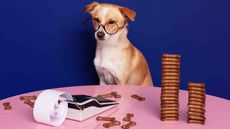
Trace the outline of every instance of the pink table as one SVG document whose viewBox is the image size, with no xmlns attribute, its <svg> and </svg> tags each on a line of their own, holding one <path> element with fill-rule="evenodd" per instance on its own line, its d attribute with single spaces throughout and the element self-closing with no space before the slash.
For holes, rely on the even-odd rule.
<svg viewBox="0 0 230 129">
<path fill-rule="evenodd" d="M 188 92 L 181 90 L 180 93 L 180 120 L 178 121 L 163 122 L 159 119 L 160 117 L 160 88 L 156 88 L 150 87 L 150 88 L 127 86 L 77 86 L 79 87 L 55 88 L 58 90 L 68 92 L 74 94 L 82 94 L 91 95 L 95 96 L 99 94 L 107 93 L 111 91 L 118 91 L 122 95 L 121 99 L 117 100 L 120 104 L 118 106 L 100 114 L 102 116 L 111 116 L 115 117 L 124 124 L 125 124 L 122 120 L 126 113 L 134 113 L 135 117 L 132 119 L 137 122 L 137 126 L 130 128 L 137 129 L 201 129 L 230 129 L 230 101 L 212 96 L 207 95 L 206 102 L 206 116 L 207 120 L 205 125 L 191 124 L 187 124 L 187 104 Z M 1 104 L 0 109 L 0 129 L 104 129 L 103 125 L 102 127 L 103 122 L 99 122 L 94 119 L 97 117 L 90 118 L 82 122 L 75 121 L 66 119 L 62 125 L 58 127 L 52 127 L 45 125 L 37 123 L 34 121 L 32 113 L 32 108 L 27 105 L 23 104 L 23 102 L 19 100 L 19 95 L 17 96 L 11 97 L 0 101 Z M 130 97 L 131 94 L 137 94 L 145 97 L 146 101 L 140 102 Z M 13 109 L 9 111 L 5 111 L 3 108 L 2 103 L 7 101 L 11 102 Z M 42 91 L 37 91 L 21 95 L 37 95 Z M 120 129 L 120 126 L 116 126 L 109 129 Z"/>
</svg>

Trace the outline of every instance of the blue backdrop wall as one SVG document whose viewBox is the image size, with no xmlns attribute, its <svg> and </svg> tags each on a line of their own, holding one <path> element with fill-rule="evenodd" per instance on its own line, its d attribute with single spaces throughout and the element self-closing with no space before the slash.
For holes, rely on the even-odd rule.
<svg viewBox="0 0 230 129">
<path fill-rule="evenodd" d="M 84 6 L 93 1 L 89 0 L 41 0 L 37 1 L 25 0 L 0 0 L 0 84 L 1 88 L 0 93 L 0 99 L 22 93 L 47 88 L 68 86 L 75 85 L 83 85 L 98 84 L 98 79 L 93 65 L 93 61 L 95 49 L 95 41 L 91 29 L 85 29 L 82 25 L 82 21 L 89 16 L 83 12 Z M 137 47 L 142 51 L 148 60 L 152 75 L 155 85 L 160 85 L 161 73 L 161 54 L 166 53 L 177 53 L 182 54 L 181 89 L 187 89 L 187 81 L 203 82 L 207 82 L 207 90 L 208 94 L 230 99 L 229 89 L 230 79 L 230 62 L 229 57 L 230 53 L 229 49 L 230 37 L 230 1 L 226 0 L 194 0 L 190 1 L 180 0 L 146 0 L 142 1 L 126 0 L 97 0 L 100 2 L 109 2 L 129 7 L 137 12 L 137 18 L 135 22 L 130 23 L 129 30 L 129 38 L 133 43 Z"/>
</svg>

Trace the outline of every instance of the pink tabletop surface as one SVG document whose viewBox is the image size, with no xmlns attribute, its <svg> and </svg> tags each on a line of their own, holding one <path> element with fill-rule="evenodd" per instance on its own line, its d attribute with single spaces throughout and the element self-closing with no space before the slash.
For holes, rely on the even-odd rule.
<svg viewBox="0 0 230 129">
<path fill-rule="evenodd" d="M 206 102 L 206 125 L 192 124 L 187 124 L 187 108 L 188 92 L 186 91 L 180 90 L 180 117 L 179 121 L 169 121 L 165 122 L 160 120 L 160 88 L 152 87 L 146 87 L 124 86 L 78 86 L 74 87 L 57 88 L 55 89 L 73 94 L 83 94 L 95 96 L 99 94 L 107 93 L 111 91 L 116 91 L 122 95 L 121 99 L 116 99 L 120 104 L 116 107 L 106 111 L 100 114 L 102 116 L 111 116 L 116 117 L 117 120 L 121 121 L 121 124 L 127 124 L 121 120 L 125 117 L 126 113 L 132 113 L 136 115 L 132 120 L 136 121 L 137 125 L 134 127 L 129 128 L 132 129 L 230 129 L 230 101 L 212 96 L 207 95 Z M 46 125 L 38 123 L 33 119 L 32 108 L 20 101 L 19 98 L 22 95 L 37 95 L 42 91 L 36 91 L 8 98 L 0 101 L 1 104 L 0 109 L 0 129 L 104 129 L 103 125 L 102 127 L 103 122 L 96 121 L 96 116 L 90 118 L 84 121 L 80 122 L 66 119 L 62 125 L 58 127 L 53 127 Z M 146 101 L 140 102 L 130 97 L 133 94 L 137 94 L 146 98 Z M 12 110 L 7 111 L 3 109 L 2 103 L 7 101 L 11 102 Z M 111 127 L 110 129 L 121 129 L 120 125 L 115 127 Z"/>
</svg>

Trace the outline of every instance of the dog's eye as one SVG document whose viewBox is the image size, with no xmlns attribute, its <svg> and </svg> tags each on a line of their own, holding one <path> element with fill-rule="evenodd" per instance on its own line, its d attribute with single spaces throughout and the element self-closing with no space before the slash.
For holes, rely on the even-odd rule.
<svg viewBox="0 0 230 129">
<path fill-rule="evenodd" d="M 110 20 L 108 23 L 111 24 L 113 24 L 117 21 Z"/>
<path fill-rule="evenodd" d="M 101 21 L 97 18 L 94 18 L 93 20 L 99 23 Z"/>
</svg>

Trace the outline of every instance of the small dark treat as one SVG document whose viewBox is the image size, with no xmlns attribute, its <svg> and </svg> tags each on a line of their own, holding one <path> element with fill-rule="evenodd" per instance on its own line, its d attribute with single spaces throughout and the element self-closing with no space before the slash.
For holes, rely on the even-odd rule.
<svg viewBox="0 0 230 129">
<path fill-rule="evenodd" d="M 111 122 L 115 121 L 115 118 L 113 117 L 106 117 L 98 116 L 96 119 L 96 120 L 101 121 L 111 121 Z"/>
<path fill-rule="evenodd" d="M 20 100 L 36 100 L 37 98 L 37 96 L 33 95 L 29 96 L 20 96 Z"/>
<path fill-rule="evenodd" d="M 128 113 L 124 119 L 123 117 L 123 121 L 131 121 L 131 118 L 135 117 L 134 116 L 134 114 L 130 113 Z"/>
<path fill-rule="evenodd" d="M 105 123 L 102 125 L 106 128 L 109 128 L 115 126 L 117 126 L 121 124 L 120 122 L 115 120 L 116 121 L 113 121 L 109 123 Z"/>
<path fill-rule="evenodd" d="M 26 104 L 33 108 L 34 107 L 34 103 L 30 100 L 26 100 L 25 99 L 24 104 Z"/>
<path fill-rule="evenodd" d="M 136 125 L 136 122 L 132 121 L 131 120 L 128 124 L 120 126 L 123 128 L 121 129 L 129 129 L 131 127 Z"/>
<path fill-rule="evenodd" d="M 5 102 L 4 101 L 3 106 L 10 106 L 10 102 Z"/>
<path fill-rule="evenodd" d="M 11 110 L 12 109 L 12 105 L 11 107 L 10 102 L 5 102 L 3 103 L 4 109 L 5 110 Z"/>
<path fill-rule="evenodd" d="M 5 105 L 4 110 L 11 110 L 12 108 L 12 106 L 6 106 Z"/>
<path fill-rule="evenodd" d="M 115 91 L 116 92 L 111 92 L 111 93 L 114 97 L 115 98 L 121 98 L 121 95 L 119 94 Z"/>
<path fill-rule="evenodd" d="M 131 97 L 136 99 L 140 101 L 145 101 L 145 98 L 137 95 L 138 94 L 134 94 L 132 95 L 131 96 Z"/>
<path fill-rule="evenodd" d="M 99 95 L 96 97 L 100 98 L 112 98 L 114 96 L 110 93 L 106 94 Z"/>
</svg>

